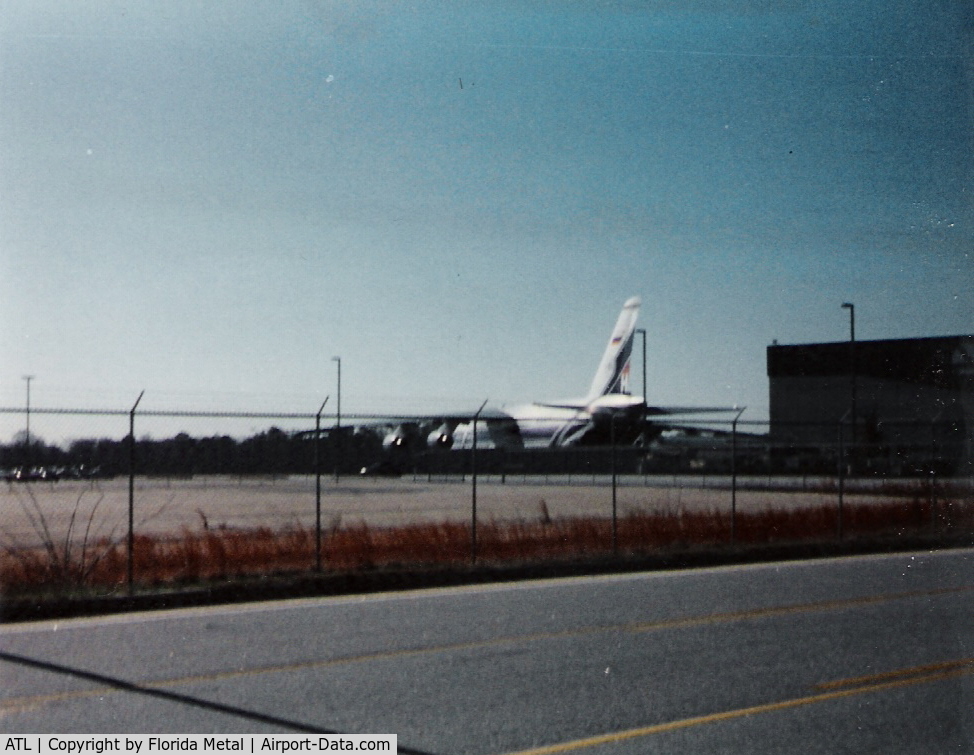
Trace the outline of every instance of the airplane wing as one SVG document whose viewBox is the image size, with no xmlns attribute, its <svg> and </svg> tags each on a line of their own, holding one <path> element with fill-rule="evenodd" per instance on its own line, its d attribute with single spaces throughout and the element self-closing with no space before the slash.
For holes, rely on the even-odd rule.
<svg viewBox="0 0 974 755">
<path fill-rule="evenodd" d="M 668 416 L 702 414 L 717 414 L 737 412 L 742 408 L 737 406 L 729 407 L 684 406 L 676 406 L 660 407 L 646 405 L 645 410 L 645 416 Z"/>
</svg>

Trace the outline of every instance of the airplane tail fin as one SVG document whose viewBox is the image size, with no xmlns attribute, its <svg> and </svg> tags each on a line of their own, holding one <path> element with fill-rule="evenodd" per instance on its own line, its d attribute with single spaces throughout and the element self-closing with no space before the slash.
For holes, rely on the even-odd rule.
<svg viewBox="0 0 974 755">
<path fill-rule="evenodd" d="M 632 297 L 626 301 L 611 334 L 610 339 L 596 372 L 587 399 L 592 400 L 607 394 L 629 394 L 630 361 L 633 345 L 636 322 L 641 304 L 640 297 Z"/>
</svg>

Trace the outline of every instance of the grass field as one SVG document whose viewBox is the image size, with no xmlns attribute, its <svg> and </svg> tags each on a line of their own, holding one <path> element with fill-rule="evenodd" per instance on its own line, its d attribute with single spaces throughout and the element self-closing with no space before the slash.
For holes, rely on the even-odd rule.
<svg viewBox="0 0 974 755">
<path fill-rule="evenodd" d="M 134 491 L 137 511 L 132 553 L 134 578 L 142 585 L 176 584 L 214 578 L 305 571 L 316 567 L 318 551 L 314 512 L 314 481 L 303 477 L 272 480 L 197 479 L 193 480 L 140 480 Z M 580 557 L 616 552 L 642 554 L 668 550 L 720 546 L 730 542 L 732 526 L 729 490 L 625 484 L 616 489 L 617 521 L 611 520 L 611 488 L 604 485 L 521 484 L 483 484 L 478 490 L 477 556 L 483 561 L 522 562 Z M 102 483 L 10 485 L 4 492 L 0 560 L 0 584 L 7 592 L 49 587 L 101 586 L 109 589 L 126 583 L 128 565 L 127 480 Z M 339 483 L 329 482 L 322 492 L 321 563 L 326 570 L 359 570 L 385 567 L 468 563 L 471 558 L 471 490 L 469 484 L 354 479 Z M 974 532 L 974 502 L 969 488 L 900 483 L 844 496 L 841 525 L 843 538 L 892 537 L 925 532 Z M 834 541 L 840 526 L 836 490 L 792 490 L 744 490 L 737 493 L 734 533 L 737 544 Z"/>
</svg>

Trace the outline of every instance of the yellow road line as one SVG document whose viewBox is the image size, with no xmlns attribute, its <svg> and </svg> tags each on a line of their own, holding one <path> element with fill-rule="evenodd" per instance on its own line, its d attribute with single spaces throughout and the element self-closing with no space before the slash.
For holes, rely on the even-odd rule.
<svg viewBox="0 0 974 755">
<path fill-rule="evenodd" d="M 713 614 L 697 617 L 631 624 L 623 628 L 635 632 L 654 631 L 671 628 L 682 628 L 708 624 L 720 623 L 822 611 L 839 610 L 845 608 L 877 604 L 920 597 L 931 597 L 974 590 L 973 586 L 962 586 L 864 597 L 760 608 L 742 611 Z"/>
<path fill-rule="evenodd" d="M 897 673 L 910 676 L 861 686 L 856 686 L 808 696 L 683 719 L 555 744 L 508 753 L 507 755 L 551 755 L 639 738 L 686 728 L 799 707 L 862 694 L 940 681 L 974 673 L 974 659 L 932 665 L 931 667 L 942 665 L 953 668 L 935 673 L 916 675 L 921 667 L 891 673 Z"/>
<path fill-rule="evenodd" d="M 148 688 L 160 688 L 218 681 L 265 674 L 284 673 L 360 663 L 373 662 L 526 643 L 613 632 L 631 632 L 640 633 L 670 630 L 812 612 L 836 610 L 865 605 L 879 604 L 921 597 L 931 597 L 974 590 L 974 586 L 961 586 L 810 603 L 768 607 L 742 611 L 710 614 L 701 616 L 624 624 L 595 626 L 424 647 L 374 652 L 336 658 L 305 661 L 243 669 L 234 669 L 188 676 L 137 682 Z M 118 693 L 116 689 L 108 687 L 40 695 L 12 697 L 0 701 L 0 715 L 15 710 L 22 710 L 53 702 Z"/>
<path fill-rule="evenodd" d="M 909 668 L 823 683 L 814 685 L 813 689 L 827 690 L 865 686 L 896 679 L 919 676 L 932 673 L 956 670 L 960 670 L 974 665 L 974 658 L 935 663 Z"/>
</svg>

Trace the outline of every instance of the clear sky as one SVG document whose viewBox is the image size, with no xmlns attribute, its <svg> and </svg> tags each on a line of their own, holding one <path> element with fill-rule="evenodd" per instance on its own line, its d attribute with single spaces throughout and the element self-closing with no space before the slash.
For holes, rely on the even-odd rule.
<svg viewBox="0 0 974 755">
<path fill-rule="evenodd" d="M 342 356 L 342 412 L 421 411 L 583 395 L 624 299 L 642 296 L 641 326 L 649 329 L 649 403 L 748 405 L 750 418 L 767 417 L 766 345 L 845 340 L 850 326 L 841 302 L 855 302 L 858 339 L 974 333 L 974 94 L 974 8 L 968 0 L 825 0 L 815 3 L 702 0 L 443 2 L 67 2 L 4 0 L 0 22 L 0 406 L 23 406 L 28 373 L 34 406 L 128 408 L 144 388 L 143 408 L 313 412 L 336 387 L 336 355 Z M 50 439 L 89 434 L 60 418 L 36 418 L 35 431 Z M 20 428 L 23 417 L 0 416 L 0 441 Z M 632 377 L 640 385 L 638 347 Z"/>
</svg>

